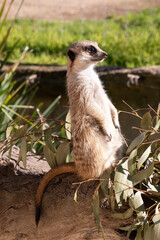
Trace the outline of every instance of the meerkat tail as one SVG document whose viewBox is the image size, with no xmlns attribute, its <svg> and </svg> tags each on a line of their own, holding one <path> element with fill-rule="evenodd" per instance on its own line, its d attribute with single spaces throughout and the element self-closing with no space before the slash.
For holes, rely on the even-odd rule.
<svg viewBox="0 0 160 240">
<path fill-rule="evenodd" d="M 75 168 L 75 163 L 68 163 L 56 167 L 52 169 L 45 175 L 43 177 L 40 182 L 36 193 L 35 204 L 36 210 L 36 214 L 35 219 L 37 227 L 40 219 L 41 209 L 41 203 L 43 195 L 43 193 L 45 189 L 48 184 L 54 177 L 64 173 L 74 173 L 76 171 Z"/>
</svg>

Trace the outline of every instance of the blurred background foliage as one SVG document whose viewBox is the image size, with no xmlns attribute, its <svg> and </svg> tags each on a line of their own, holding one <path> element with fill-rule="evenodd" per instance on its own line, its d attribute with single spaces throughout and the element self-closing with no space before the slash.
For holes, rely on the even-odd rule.
<svg viewBox="0 0 160 240">
<path fill-rule="evenodd" d="M 18 41 L 17 46 L 13 51 L 8 60 L 13 62 L 20 57 L 21 53 L 26 45 L 33 50 L 23 61 L 27 63 L 44 64 L 53 64 L 66 65 L 66 48 L 74 42 L 85 39 L 97 41 L 102 49 L 104 49 L 109 52 L 108 59 L 103 64 L 113 65 L 114 66 L 133 67 L 137 67 L 151 65 L 159 65 L 160 63 L 159 55 L 160 47 L 159 43 L 160 41 L 160 7 L 153 9 L 151 15 L 149 9 L 144 10 L 139 13 L 129 13 L 124 16 L 110 16 L 106 21 L 102 20 L 92 21 L 94 20 L 79 20 L 63 21 L 61 20 L 48 22 L 39 20 L 23 19 L 17 19 L 15 22 L 14 28 L 11 33 L 10 37 L 5 45 L 5 51 L 9 51 L 12 47 L 14 43 Z M 11 22 L 8 20 L 1 31 L 0 41 L 5 34 L 5 33 Z"/>
</svg>

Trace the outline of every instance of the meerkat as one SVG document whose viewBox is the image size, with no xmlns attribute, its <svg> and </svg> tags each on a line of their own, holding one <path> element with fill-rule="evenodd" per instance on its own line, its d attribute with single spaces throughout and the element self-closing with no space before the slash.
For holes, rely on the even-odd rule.
<svg viewBox="0 0 160 240">
<path fill-rule="evenodd" d="M 112 103 L 107 95 L 97 74 L 93 67 L 98 63 L 106 59 L 108 54 L 104 51 L 100 49 L 97 43 L 87 40 L 86 40 L 73 43 L 68 50 L 67 83 L 67 88 L 71 118 L 71 128 L 73 143 L 73 153 L 74 163 L 65 164 L 50 170 L 41 180 L 36 195 L 36 223 L 38 223 L 40 216 L 40 206 L 44 190 L 50 180 L 57 175 L 70 172 L 75 173 L 82 179 L 93 179 L 98 178 L 106 171 L 110 171 L 115 165 L 117 161 L 121 159 L 123 152 L 123 141 L 121 137 L 117 110 Z"/>
</svg>

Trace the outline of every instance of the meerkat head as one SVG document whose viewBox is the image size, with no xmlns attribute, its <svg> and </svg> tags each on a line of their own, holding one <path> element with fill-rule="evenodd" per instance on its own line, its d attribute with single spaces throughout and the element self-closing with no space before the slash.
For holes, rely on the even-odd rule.
<svg viewBox="0 0 160 240">
<path fill-rule="evenodd" d="M 108 54 L 99 48 L 98 44 L 95 42 L 94 42 L 87 40 L 83 40 L 85 41 L 80 41 L 73 44 L 69 47 L 67 55 L 68 55 L 68 65 L 71 67 L 85 68 L 91 65 L 95 65 L 97 63 L 102 61 L 106 58 Z"/>
</svg>

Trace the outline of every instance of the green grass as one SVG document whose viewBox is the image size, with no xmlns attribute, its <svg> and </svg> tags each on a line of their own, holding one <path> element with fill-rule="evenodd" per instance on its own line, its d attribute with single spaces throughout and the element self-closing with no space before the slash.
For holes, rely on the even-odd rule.
<svg viewBox="0 0 160 240">
<path fill-rule="evenodd" d="M 66 21 L 68 22 L 60 21 L 48 22 L 44 21 L 22 20 L 17 20 L 13 28 L 9 39 L 6 46 L 7 51 L 10 49 L 17 39 L 19 39 L 18 47 L 15 50 L 10 59 L 10 61 L 14 61 L 19 58 L 25 46 L 28 45 L 34 51 L 25 58 L 24 62 L 28 63 L 47 64 L 53 64 L 66 65 L 66 47 L 75 42 L 80 40 L 87 39 L 98 42 L 101 47 L 109 53 L 108 60 L 102 63 L 108 65 L 131 67 L 135 67 L 151 65 L 160 65 L 160 59 L 159 55 L 160 49 L 160 8 L 150 10 L 145 10 L 137 14 L 131 14 L 121 17 L 112 16 L 106 20 L 96 21 L 81 20 L 77 21 Z M 8 21 L 3 29 L 2 34 L 0 37 L 0 42 L 10 22 Z"/>
</svg>

